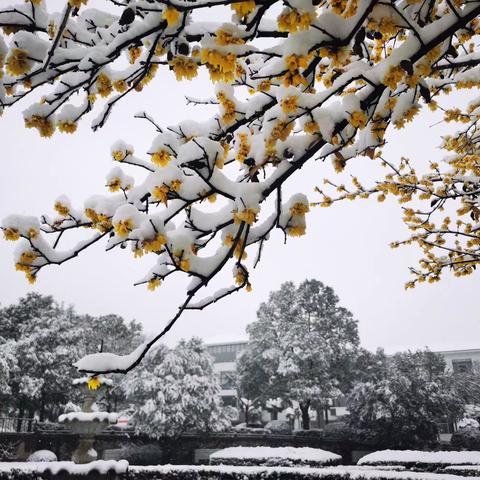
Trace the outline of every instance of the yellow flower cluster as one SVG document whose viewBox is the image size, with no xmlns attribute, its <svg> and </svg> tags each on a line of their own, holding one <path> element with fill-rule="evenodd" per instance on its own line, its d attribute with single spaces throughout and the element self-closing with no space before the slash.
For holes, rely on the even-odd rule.
<svg viewBox="0 0 480 480">
<path fill-rule="evenodd" d="M 305 123 L 303 128 L 306 134 L 314 134 L 319 132 L 320 130 L 320 128 L 317 122 L 313 120 L 312 120 Z"/>
<path fill-rule="evenodd" d="M 281 100 L 280 104 L 282 109 L 284 113 L 288 114 L 297 112 L 298 106 L 298 96 L 296 95 L 291 95 Z"/>
<path fill-rule="evenodd" d="M 165 149 L 161 149 L 151 154 L 151 159 L 154 164 L 158 166 L 164 167 L 167 166 L 170 161 L 171 157 L 170 153 Z"/>
<path fill-rule="evenodd" d="M 285 141 L 288 137 L 292 131 L 294 127 L 294 122 L 277 121 L 271 133 L 269 138 L 265 142 L 268 154 L 273 155 L 275 154 L 275 145 L 278 140 Z"/>
<path fill-rule="evenodd" d="M 19 239 L 20 237 L 20 233 L 18 229 L 12 227 L 8 227 L 3 230 L 4 238 L 9 241 L 15 241 Z"/>
<path fill-rule="evenodd" d="M 67 133 L 72 134 L 77 130 L 77 123 L 76 123 L 72 121 L 66 121 L 62 120 L 56 123 L 59 131 L 63 133 Z"/>
<path fill-rule="evenodd" d="M 242 18 L 247 16 L 251 13 L 253 12 L 256 7 L 256 5 L 254 0 L 246 0 L 248 1 L 243 1 L 231 3 L 231 8 L 238 16 Z"/>
<path fill-rule="evenodd" d="M 343 17 L 344 18 L 348 18 L 356 14 L 358 7 L 358 0 L 329 0 L 328 2 L 331 9 L 334 13 Z"/>
<path fill-rule="evenodd" d="M 190 80 L 197 76 L 197 72 L 198 66 L 196 62 L 192 59 L 184 56 L 179 55 L 174 58 L 170 63 L 174 70 L 177 81 L 181 81 L 184 77 L 185 79 Z"/>
<path fill-rule="evenodd" d="M 169 27 L 176 25 L 178 22 L 180 15 L 179 11 L 173 7 L 168 7 L 163 11 L 162 16 L 163 19 L 166 20 Z"/>
<path fill-rule="evenodd" d="M 163 203 L 167 206 L 168 200 L 168 194 L 170 191 L 170 189 L 168 185 L 163 185 L 159 186 L 155 186 L 152 191 L 152 195 L 154 199 Z"/>
<path fill-rule="evenodd" d="M 113 88 L 111 80 L 103 71 L 97 78 L 96 80 L 96 84 L 97 90 L 101 97 L 108 97 L 112 92 Z"/>
<path fill-rule="evenodd" d="M 151 252 L 157 253 L 161 251 L 163 247 L 167 242 L 167 239 L 165 235 L 161 233 L 157 233 L 153 239 L 149 240 L 144 240 L 142 246 L 144 251 L 148 253 Z"/>
<path fill-rule="evenodd" d="M 236 71 L 236 56 L 234 53 L 230 52 L 223 54 L 215 50 L 205 48 L 201 50 L 200 55 L 201 63 L 206 65 L 209 71 L 211 80 L 214 82 L 218 81 L 222 81 L 229 83 L 234 80 Z"/>
<path fill-rule="evenodd" d="M 215 38 L 215 43 L 220 46 L 235 45 L 241 45 L 245 43 L 245 41 L 241 38 L 234 37 L 231 33 L 221 29 L 220 29 L 215 32 L 216 40 Z"/>
<path fill-rule="evenodd" d="M 368 119 L 365 113 L 361 111 L 353 111 L 350 116 L 349 123 L 355 128 L 363 129 L 366 126 Z"/>
<path fill-rule="evenodd" d="M 56 203 L 55 201 L 54 209 L 58 214 L 64 217 L 68 217 L 70 214 L 70 210 L 68 206 L 64 204 L 59 201 L 57 201 Z"/>
<path fill-rule="evenodd" d="M 230 125 L 235 121 L 236 113 L 236 106 L 234 101 L 228 98 L 223 90 L 220 90 L 216 96 L 219 101 L 221 106 L 223 107 L 222 120 L 226 125 Z"/>
<path fill-rule="evenodd" d="M 307 203 L 300 202 L 296 202 L 290 209 L 290 213 L 292 216 L 296 216 L 303 217 L 307 213 L 310 211 L 309 204 Z"/>
<path fill-rule="evenodd" d="M 418 105 L 412 105 L 411 107 L 404 112 L 402 118 L 394 122 L 394 124 L 397 129 L 401 129 L 405 127 L 405 123 L 411 122 L 418 112 L 419 112 L 420 108 Z"/>
<path fill-rule="evenodd" d="M 114 224 L 114 229 L 118 236 L 122 238 L 126 238 L 134 226 L 132 219 L 128 218 L 127 219 L 118 221 L 118 222 Z"/>
<path fill-rule="evenodd" d="M 392 90 L 392 91 L 396 89 L 398 83 L 402 81 L 405 75 L 405 71 L 399 66 L 395 66 L 391 65 L 388 71 L 381 82 Z"/>
<path fill-rule="evenodd" d="M 289 11 L 280 15 L 277 20 L 279 31 L 286 31 L 290 33 L 294 33 L 300 30 L 308 30 L 314 18 L 312 14 L 308 12 L 300 13 L 297 9 L 293 9 Z"/>
<path fill-rule="evenodd" d="M 52 136 L 55 130 L 55 126 L 53 122 L 49 119 L 45 117 L 38 115 L 32 115 L 31 117 L 25 118 L 25 124 L 26 128 L 36 128 L 39 132 L 41 137 L 47 138 Z"/>
<path fill-rule="evenodd" d="M 120 93 L 124 93 L 128 89 L 128 85 L 126 81 L 122 79 L 117 79 L 119 80 L 115 80 L 112 85 L 115 90 Z"/>
<path fill-rule="evenodd" d="M 244 222 L 250 225 L 257 221 L 257 217 L 259 210 L 255 208 L 245 208 L 244 210 L 240 211 L 235 211 L 234 214 L 234 223 L 237 224 Z"/>
<path fill-rule="evenodd" d="M 134 64 L 140 56 L 142 51 L 142 47 L 138 46 L 133 46 L 135 47 L 130 47 L 128 50 L 128 55 L 130 64 Z"/>
<path fill-rule="evenodd" d="M 87 385 L 89 390 L 96 390 L 100 388 L 101 384 L 101 383 L 100 379 L 96 376 L 93 376 L 88 378 Z"/>
<path fill-rule="evenodd" d="M 244 160 L 249 156 L 251 146 L 248 140 L 248 135 L 245 133 L 239 133 L 238 136 L 240 142 L 238 150 L 235 159 L 243 164 Z"/>
<path fill-rule="evenodd" d="M 94 209 L 90 208 L 86 208 L 84 212 L 86 217 L 92 222 L 92 228 L 98 229 L 100 232 L 104 233 L 111 229 L 112 225 L 110 220 L 107 215 L 101 213 L 97 213 Z"/>
<path fill-rule="evenodd" d="M 234 256 L 239 260 L 243 260 L 247 258 L 247 253 L 244 249 L 244 240 L 240 239 L 236 245 L 234 251 Z M 234 238 L 232 234 L 227 234 L 227 235 L 224 240 L 224 245 L 228 247 L 232 247 L 234 244 Z"/>
<path fill-rule="evenodd" d="M 153 291 L 161 285 L 161 280 L 158 278 L 153 278 L 148 281 L 147 286 L 148 290 Z"/>
<path fill-rule="evenodd" d="M 123 150 L 116 150 L 112 152 L 112 158 L 116 161 L 120 161 L 118 162 L 124 161 L 127 156 L 132 155 L 133 155 L 133 151 L 129 150 L 121 151 Z"/>
<path fill-rule="evenodd" d="M 291 54 L 285 58 L 286 66 L 288 70 L 282 77 L 283 85 L 287 87 L 290 86 L 296 86 L 306 84 L 307 80 L 301 75 L 299 70 L 307 68 L 310 56 L 306 56 Z"/>
<path fill-rule="evenodd" d="M 30 71 L 31 67 L 31 62 L 28 56 L 29 55 L 27 51 L 22 49 L 15 48 L 11 50 L 11 51 L 6 61 L 6 69 L 9 74 L 13 76 L 19 76 L 24 74 Z"/>
<path fill-rule="evenodd" d="M 186 271 L 186 272 L 190 271 L 190 263 L 189 259 L 185 256 L 185 254 L 184 250 L 175 250 L 174 255 L 177 265 L 182 271 Z"/>
<path fill-rule="evenodd" d="M 21 271 L 25 273 L 26 278 L 30 284 L 34 284 L 36 280 L 36 276 L 33 273 L 32 268 L 31 266 L 20 263 L 16 263 L 14 268 L 18 271 Z"/>
</svg>

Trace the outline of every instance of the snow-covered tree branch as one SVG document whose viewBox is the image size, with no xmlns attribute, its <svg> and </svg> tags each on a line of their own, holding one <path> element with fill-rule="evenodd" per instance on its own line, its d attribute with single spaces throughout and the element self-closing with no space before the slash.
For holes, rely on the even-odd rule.
<svg viewBox="0 0 480 480">
<path fill-rule="evenodd" d="M 272 231 L 279 228 L 287 237 L 304 235 L 310 202 L 303 192 L 284 199 L 283 189 L 308 161 L 332 159 L 338 171 L 358 155 L 366 155 L 394 169 L 385 179 L 370 179 L 374 187 L 363 187 L 358 181 L 354 189 L 334 199 L 321 189 L 323 207 L 337 200 L 373 194 L 399 196 L 401 202 L 432 199 L 431 210 L 409 209 L 405 211 L 411 228 L 423 230 L 407 242 L 417 241 L 426 252 L 422 265 L 426 273 L 414 269 L 415 280 L 437 279 L 444 268 L 453 267 L 457 274 L 470 273 L 479 259 L 478 156 L 477 135 L 478 99 L 472 102 L 467 112 L 446 110 L 446 120 L 464 122 L 465 130 L 445 140 L 445 148 L 456 153 L 444 167 L 432 166 L 434 173 L 416 173 L 381 156 L 387 130 L 410 122 L 425 103 L 436 109 L 443 94 L 454 88 L 478 86 L 480 57 L 476 45 L 479 28 L 480 1 L 288 0 L 201 0 L 194 2 L 179 0 L 96 1 L 109 10 L 91 9 L 88 0 L 67 0 L 58 12 L 48 11 L 46 1 L 8 2 L 0 8 L 0 24 L 5 35 L 0 36 L 0 106 L 4 110 L 31 96 L 33 102 L 24 112 L 26 128 L 36 128 L 44 138 L 57 132 L 73 134 L 79 122 L 93 112 L 92 129 L 103 127 L 114 107 L 125 97 L 155 86 L 154 76 L 174 74 L 179 81 L 194 79 L 199 68 L 206 68 L 214 85 L 215 98 L 187 100 L 219 106 L 212 119 L 185 122 L 165 128 L 156 121 L 154 112 L 137 114 L 152 130 L 152 145 L 145 155 L 137 154 L 126 138 L 111 146 L 112 161 L 119 163 L 106 176 L 109 194 L 87 198 L 83 205 L 73 205 L 65 195 L 56 199 L 54 216 L 30 217 L 10 216 L 2 222 L 6 240 L 19 240 L 15 263 L 32 283 L 44 267 L 64 263 L 105 238 L 107 250 L 129 248 L 134 256 L 151 255 L 153 268 L 138 283 L 154 290 L 173 273 L 191 277 L 184 303 L 154 339 L 124 358 L 106 352 L 80 361 L 77 368 L 92 373 L 127 372 L 139 363 L 149 348 L 173 326 L 186 309 L 201 309 L 241 289 L 250 289 L 249 269 L 260 261 L 261 253 Z M 472 214 L 472 223 L 460 221 L 454 230 L 445 219 L 440 229 L 429 218 L 451 200 L 462 201 L 462 214 Z M 232 265 L 232 285 L 196 299 L 227 265 Z M 202 22 L 195 15 L 201 10 L 222 11 L 232 11 L 229 22 Z M 70 231 L 91 229 L 91 237 L 64 246 Z M 450 237 L 469 239 L 451 248 L 444 239 Z M 40 92 L 41 100 L 34 103 L 32 92 Z M 126 169 L 137 172 L 136 177 L 126 174 Z M 438 250 L 447 252 L 447 257 L 433 253 Z M 110 13 L 112 5 L 117 7 L 117 15 Z"/>
</svg>

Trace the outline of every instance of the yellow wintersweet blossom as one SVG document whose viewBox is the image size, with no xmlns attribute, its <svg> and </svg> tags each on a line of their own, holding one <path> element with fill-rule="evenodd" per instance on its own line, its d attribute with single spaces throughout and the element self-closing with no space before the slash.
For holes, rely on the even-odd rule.
<svg viewBox="0 0 480 480">
<path fill-rule="evenodd" d="M 128 50 L 129 63 L 133 65 L 140 56 L 142 51 L 142 47 L 138 46 L 133 46 L 135 47 L 130 47 Z"/>
<path fill-rule="evenodd" d="M 29 55 L 27 51 L 19 48 L 13 48 L 6 60 L 6 69 L 9 74 L 13 76 L 19 76 L 24 74 L 31 70 L 31 63 L 28 56 Z"/>
<path fill-rule="evenodd" d="M 306 216 L 304 215 L 310 211 L 308 203 L 296 202 L 290 209 L 290 214 L 293 216 Z"/>
<path fill-rule="evenodd" d="M 112 85 L 115 90 L 120 93 L 123 93 L 127 91 L 128 87 L 128 85 L 126 81 L 122 79 L 117 79 L 119 80 L 114 81 Z"/>
<path fill-rule="evenodd" d="M 170 161 L 171 156 L 169 152 L 165 149 L 162 149 L 158 151 L 151 154 L 151 159 L 154 164 L 158 166 L 164 167 L 167 166 Z"/>
<path fill-rule="evenodd" d="M 100 388 L 101 384 L 101 383 L 100 379 L 96 376 L 89 377 L 87 384 L 89 390 L 96 390 Z"/>
<path fill-rule="evenodd" d="M 312 120 L 305 123 L 303 128 L 304 128 L 305 133 L 310 134 L 318 133 L 320 130 L 318 123 Z"/>
<path fill-rule="evenodd" d="M 101 97 L 108 97 L 112 92 L 113 88 L 111 80 L 103 71 L 97 78 L 96 80 L 96 84 L 97 90 Z"/>
<path fill-rule="evenodd" d="M 70 210 L 68 206 L 66 205 L 65 205 L 59 201 L 57 201 L 56 203 L 55 201 L 54 210 L 60 215 L 66 217 L 70 215 Z"/>
<path fill-rule="evenodd" d="M 147 286 L 148 290 L 153 291 L 161 285 L 161 280 L 158 278 L 153 278 L 148 281 Z"/>
<path fill-rule="evenodd" d="M 165 235 L 161 233 L 157 233 L 155 237 L 153 239 L 149 240 L 144 240 L 143 245 L 142 245 L 145 252 L 159 252 L 161 251 L 163 246 L 167 243 L 167 239 Z"/>
<path fill-rule="evenodd" d="M 361 111 L 353 111 L 348 122 L 355 128 L 363 129 L 366 125 L 368 120 L 366 114 Z"/>
<path fill-rule="evenodd" d="M 27 264 L 31 264 L 37 257 L 37 255 L 32 251 L 24 251 L 26 252 L 22 252 L 19 259 L 21 263 Z"/>
<path fill-rule="evenodd" d="M 234 80 L 236 72 L 236 54 L 229 52 L 224 54 L 216 50 L 205 48 L 200 51 L 200 60 L 202 64 L 205 64 L 209 72 L 212 82 L 222 81 L 229 83 Z"/>
<path fill-rule="evenodd" d="M 19 239 L 20 238 L 20 234 L 19 230 L 15 228 L 9 227 L 10 228 L 5 228 L 3 234 L 4 232 L 4 238 L 9 241 L 15 241 Z"/>
<path fill-rule="evenodd" d="M 154 199 L 163 203 L 167 206 L 168 200 L 168 194 L 170 190 L 169 186 L 165 185 L 160 185 L 162 186 L 155 186 L 152 191 L 152 195 Z"/>
<path fill-rule="evenodd" d="M 234 215 L 234 223 L 237 224 L 241 223 L 242 221 L 250 225 L 252 225 L 257 219 L 257 217 L 259 210 L 255 208 L 246 208 L 240 212 L 235 210 Z"/>
<path fill-rule="evenodd" d="M 39 132 L 41 137 L 48 138 L 52 136 L 55 130 L 55 126 L 53 122 L 49 118 L 38 115 L 32 115 L 31 117 L 25 118 L 25 124 L 26 128 L 36 128 Z"/>
<path fill-rule="evenodd" d="M 253 12 L 256 7 L 255 1 L 253 0 L 246 0 L 248 1 L 243 1 L 239 2 L 231 3 L 231 9 L 235 11 L 235 12 L 238 16 L 243 18 Z"/>
<path fill-rule="evenodd" d="M 66 121 L 62 120 L 57 123 L 58 130 L 63 133 L 67 133 L 72 134 L 77 130 L 77 125 L 75 122 L 71 121 Z"/>
<path fill-rule="evenodd" d="M 295 113 L 298 108 L 298 96 L 296 95 L 291 95 L 281 100 L 280 104 L 283 111 L 283 112 L 288 114 L 291 113 Z"/>
<path fill-rule="evenodd" d="M 118 236 L 122 238 L 126 238 L 131 230 L 133 229 L 134 225 L 132 220 L 130 219 L 124 219 L 126 220 L 121 220 L 114 224 L 114 229 Z"/>
<path fill-rule="evenodd" d="M 297 237 L 305 235 L 306 231 L 306 227 L 304 226 L 291 226 L 286 228 L 287 235 L 294 237 Z"/>
<path fill-rule="evenodd" d="M 244 161 L 247 157 L 250 151 L 251 146 L 248 140 L 248 135 L 245 133 L 242 133 L 238 134 L 238 138 L 239 136 L 240 144 L 235 159 L 243 164 Z"/>
<path fill-rule="evenodd" d="M 174 70 L 177 81 L 180 81 L 185 78 L 188 80 L 191 80 L 197 76 L 198 65 L 193 59 L 183 56 L 179 55 L 174 58 L 170 63 Z"/>
<path fill-rule="evenodd" d="M 167 21 L 168 26 L 170 27 L 178 23 L 179 18 L 180 16 L 180 12 L 176 9 L 173 7 L 169 7 L 164 10 L 162 14 L 162 18 Z"/>
<path fill-rule="evenodd" d="M 308 30 L 314 18 L 312 14 L 305 12 L 302 13 L 295 9 L 293 9 L 288 12 L 281 14 L 277 19 L 279 31 L 286 31 L 290 33 L 294 33 L 300 30 Z"/>
<path fill-rule="evenodd" d="M 220 104 L 223 108 L 222 120 L 225 124 L 229 125 L 233 123 L 236 117 L 236 106 L 234 101 L 228 98 L 223 90 L 222 90 L 217 93 L 217 98 Z"/>
<path fill-rule="evenodd" d="M 388 71 L 381 82 L 392 90 L 396 89 L 398 83 L 403 79 L 405 75 L 405 71 L 399 66 L 395 66 L 391 65 Z"/>
</svg>

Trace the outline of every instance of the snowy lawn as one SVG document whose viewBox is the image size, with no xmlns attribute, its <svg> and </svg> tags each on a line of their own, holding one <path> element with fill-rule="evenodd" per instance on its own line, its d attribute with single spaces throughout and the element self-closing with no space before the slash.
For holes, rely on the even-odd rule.
<svg viewBox="0 0 480 480">
<path fill-rule="evenodd" d="M 342 456 L 324 450 L 312 448 L 278 447 L 279 448 L 265 447 L 232 447 L 217 451 L 210 455 L 210 463 L 213 465 L 253 465 L 284 466 L 303 465 L 316 467 L 339 464 L 342 460 Z"/>
<path fill-rule="evenodd" d="M 179 466 L 175 465 L 153 466 L 129 466 L 126 474 L 127 464 L 121 460 L 113 470 L 117 472 L 117 479 L 122 480 L 277 480 L 397 480 L 460 480 L 465 477 L 449 474 L 437 474 L 433 473 L 384 470 L 374 467 L 337 466 L 321 468 L 299 467 L 231 466 Z M 26 480 L 33 479 L 38 480 L 51 478 L 51 474 L 58 474 L 58 478 L 68 478 L 72 475 L 77 476 L 85 475 L 92 471 L 92 464 L 96 464 L 98 471 L 104 473 L 106 468 L 112 462 L 99 461 L 84 465 L 75 465 L 71 462 L 32 463 L 20 462 L 10 462 L 0 463 L 0 480 Z"/>
<path fill-rule="evenodd" d="M 358 461 L 358 465 L 369 465 L 392 464 L 411 466 L 422 465 L 443 467 L 451 465 L 480 465 L 480 451 L 440 451 L 434 452 L 407 450 L 402 451 L 398 450 L 385 450 L 374 452 L 363 457 Z"/>
</svg>

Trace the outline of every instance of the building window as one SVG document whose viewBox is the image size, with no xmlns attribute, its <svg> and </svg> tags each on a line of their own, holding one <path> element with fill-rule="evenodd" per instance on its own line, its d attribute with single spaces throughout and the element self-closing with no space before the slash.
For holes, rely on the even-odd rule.
<svg viewBox="0 0 480 480">
<path fill-rule="evenodd" d="M 458 360 L 452 360 L 452 365 L 454 373 L 468 373 L 472 372 L 473 368 L 473 364 L 472 359 L 460 359 Z"/>
</svg>

